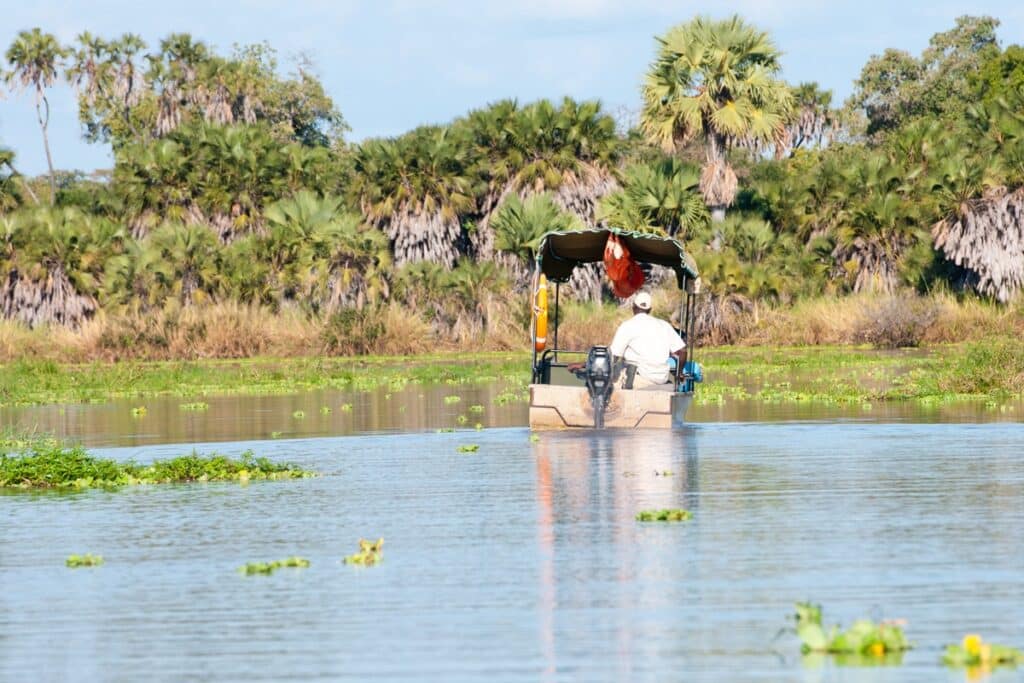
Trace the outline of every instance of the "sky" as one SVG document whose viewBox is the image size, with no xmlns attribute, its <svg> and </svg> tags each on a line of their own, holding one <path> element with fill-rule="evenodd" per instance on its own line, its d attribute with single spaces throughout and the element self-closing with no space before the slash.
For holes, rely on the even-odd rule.
<svg viewBox="0 0 1024 683">
<path fill-rule="evenodd" d="M 1024 43 L 1024 4 L 1018 0 L 902 0 L 720 0 L 714 4 L 677 0 L 268 0 L 148 2 L 144 0 L 37 0 L 7 4 L 0 30 L 0 51 L 5 51 L 18 31 L 38 26 L 68 44 L 84 30 L 110 39 L 126 32 L 138 33 L 152 46 L 171 32 L 188 32 L 225 53 L 235 44 L 266 42 L 278 50 L 285 71 L 299 54 L 311 58 L 327 91 L 351 127 L 347 140 L 396 135 L 421 124 L 445 122 L 500 98 L 513 97 L 524 103 L 540 98 L 599 99 L 611 113 L 639 110 L 641 78 L 654 55 L 654 37 L 700 13 L 722 18 L 736 12 L 771 35 L 783 53 L 783 77 L 791 82 L 814 81 L 834 91 L 836 103 L 846 98 L 866 59 L 892 46 L 919 54 L 932 34 L 951 28 L 959 14 L 989 14 L 1003 21 L 998 33 L 1002 44 Z M 62 82 L 51 91 L 50 142 L 56 168 L 89 171 L 112 166 L 108 146 L 82 141 L 73 91 Z M 29 175 L 45 172 L 46 163 L 31 94 L 8 95 L 0 101 L 0 144 L 16 151 L 19 170 Z"/>
</svg>

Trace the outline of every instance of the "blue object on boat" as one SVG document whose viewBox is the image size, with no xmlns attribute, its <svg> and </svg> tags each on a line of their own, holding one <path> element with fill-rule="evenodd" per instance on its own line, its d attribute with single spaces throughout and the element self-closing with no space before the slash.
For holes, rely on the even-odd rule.
<svg viewBox="0 0 1024 683">
<path fill-rule="evenodd" d="M 695 361 L 686 361 L 683 367 L 683 372 L 688 375 L 692 376 L 693 380 L 697 382 L 703 382 L 703 370 L 701 365 Z"/>
</svg>

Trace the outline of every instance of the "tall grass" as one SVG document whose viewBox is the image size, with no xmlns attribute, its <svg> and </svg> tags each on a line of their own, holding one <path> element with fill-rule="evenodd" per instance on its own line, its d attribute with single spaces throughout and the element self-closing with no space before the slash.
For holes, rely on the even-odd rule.
<svg viewBox="0 0 1024 683">
<path fill-rule="evenodd" d="M 452 313 L 433 318 L 394 302 L 382 307 L 342 313 L 321 319 L 293 310 L 275 312 L 265 307 L 221 304 L 147 315 L 99 316 L 76 331 L 59 328 L 28 329 L 18 322 L 0 321 L 0 363 L 26 358 L 62 362 L 223 358 L 376 355 L 410 355 L 440 351 L 528 351 L 529 311 L 525 297 L 510 293 L 506 298 L 488 297 L 483 316 L 480 312 Z M 923 296 L 906 293 L 886 296 L 862 295 L 808 299 L 789 305 L 757 305 L 747 311 L 724 308 L 716 329 L 697 330 L 700 345 L 789 346 L 860 344 L 888 347 L 977 340 L 995 336 L 1024 336 L 1024 306 L 1002 306 L 975 298 L 939 293 Z M 618 324 L 631 314 L 626 306 L 583 303 L 563 300 L 560 314 L 559 347 L 583 350 L 599 343 L 609 343 Z M 667 288 L 654 291 L 654 313 L 667 320 L 679 304 L 679 291 Z M 706 295 L 700 305 L 710 305 Z"/>
</svg>

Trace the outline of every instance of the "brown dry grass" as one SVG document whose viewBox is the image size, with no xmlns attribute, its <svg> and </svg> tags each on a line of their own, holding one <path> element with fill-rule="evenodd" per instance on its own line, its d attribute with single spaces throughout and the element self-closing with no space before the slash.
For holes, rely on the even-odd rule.
<svg viewBox="0 0 1024 683">
<path fill-rule="evenodd" d="M 76 331 L 59 328 L 28 329 L 19 323 L 0 321 L 0 362 L 29 358 L 68 362 L 133 359 L 152 360 L 269 356 L 286 357 L 361 353 L 401 355 L 438 351 L 479 351 L 528 350 L 529 323 L 525 303 L 495 298 L 485 303 L 484 323 L 478 315 L 459 315 L 451 325 L 431 321 L 394 303 L 371 313 L 374 334 L 367 340 L 360 326 L 339 337 L 329 335 L 331 321 L 309 317 L 297 311 L 273 312 L 262 307 L 222 304 L 144 316 L 99 316 Z M 746 346 L 794 346 L 872 343 L 881 346 L 910 345 L 976 340 L 993 337 L 1024 337 L 1024 305 L 1003 306 L 971 298 L 963 299 L 940 293 L 922 297 L 916 295 L 827 297 L 800 302 L 792 306 L 760 307 L 724 318 L 729 330 L 703 331 L 701 345 L 715 338 Z M 609 343 L 618 324 L 631 314 L 622 306 L 563 302 L 559 335 L 560 348 L 583 350 L 594 344 Z M 668 320 L 679 300 L 676 290 L 654 291 L 654 313 Z"/>
</svg>

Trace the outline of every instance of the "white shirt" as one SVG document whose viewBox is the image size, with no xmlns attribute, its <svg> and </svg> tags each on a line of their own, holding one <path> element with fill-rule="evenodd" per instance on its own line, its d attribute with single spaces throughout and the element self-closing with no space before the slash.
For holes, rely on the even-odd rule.
<svg viewBox="0 0 1024 683">
<path fill-rule="evenodd" d="M 685 344 L 669 323 L 653 317 L 646 313 L 638 313 L 621 324 L 617 330 L 610 347 L 612 355 L 622 357 L 628 362 L 636 365 L 638 374 L 649 381 L 658 384 L 667 383 L 670 377 L 668 359 L 670 354 L 684 348 Z"/>
</svg>

